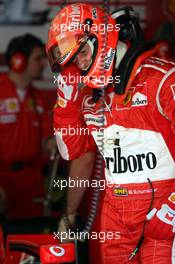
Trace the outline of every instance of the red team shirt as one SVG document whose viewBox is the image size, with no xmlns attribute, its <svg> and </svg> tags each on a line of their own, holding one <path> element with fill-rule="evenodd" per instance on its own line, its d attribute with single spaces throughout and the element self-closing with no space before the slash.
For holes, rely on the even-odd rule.
<svg viewBox="0 0 175 264">
<path fill-rule="evenodd" d="M 34 197 L 43 195 L 43 177 L 41 171 L 41 163 L 42 139 L 52 135 L 52 131 L 48 113 L 45 111 L 41 93 L 40 91 L 30 85 L 27 89 L 23 102 L 21 102 L 14 84 L 9 78 L 7 74 L 2 74 L 0 78 L 0 180 L 0 185 L 5 191 L 7 197 L 7 201 L 11 217 L 16 218 L 33 216 L 42 214 L 41 205 L 34 205 L 33 198 Z M 23 168 L 13 168 L 19 164 Z"/>
</svg>

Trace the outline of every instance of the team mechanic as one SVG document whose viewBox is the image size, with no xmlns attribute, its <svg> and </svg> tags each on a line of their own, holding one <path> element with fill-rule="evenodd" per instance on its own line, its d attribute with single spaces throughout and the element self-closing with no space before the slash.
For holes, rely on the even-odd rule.
<svg viewBox="0 0 175 264">
<path fill-rule="evenodd" d="M 38 38 L 31 34 L 25 34 L 13 38 L 9 43 L 5 54 L 7 63 L 9 67 L 9 72 L 0 74 L 0 83 L 1 87 L 0 96 L 0 187 L 1 197 L 3 194 L 5 212 L 1 212 L 10 220 L 42 216 L 43 212 L 43 206 L 34 200 L 38 197 L 43 197 L 44 193 L 44 179 L 42 173 L 42 165 L 41 160 L 42 150 L 42 146 L 46 148 L 48 145 L 49 138 L 52 134 L 49 114 L 45 107 L 41 92 L 33 86 L 33 81 L 42 77 L 42 73 L 47 63 L 44 48 L 44 43 Z"/>
<path fill-rule="evenodd" d="M 104 148 L 103 155 L 105 162 L 105 172 L 107 181 L 111 182 L 114 186 L 106 188 L 101 220 L 101 231 L 120 231 L 120 240 L 106 240 L 101 246 L 102 263 L 159 263 L 173 263 L 173 242 L 175 227 L 175 166 L 174 162 L 175 154 L 175 83 L 175 63 L 155 57 L 158 48 L 151 43 L 145 44 L 142 40 L 142 36 L 138 21 L 132 8 L 125 8 L 119 10 L 112 15 L 108 17 L 108 24 L 113 25 L 113 30 L 108 30 L 104 75 L 105 97 Z M 103 21 L 102 19 L 105 15 L 102 10 L 94 6 L 82 4 L 67 5 L 54 18 L 49 34 L 47 49 L 48 56 L 53 71 L 62 71 L 58 78 L 58 99 L 54 109 L 54 126 L 59 150 L 65 160 L 73 160 L 80 166 L 84 166 L 82 170 L 86 173 L 91 166 L 84 161 L 88 157 L 94 158 L 94 141 L 98 147 L 99 124 L 102 117 L 98 107 L 100 94 L 100 60 L 103 35 L 98 28 Z M 88 128 L 91 134 L 72 134 L 61 133 L 61 129 L 70 127 Z M 85 89 L 80 89 L 83 80 L 71 82 L 68 76 L 84 76 L 83 82 Z M 70 222 L 74 222 L 74 215 L 69 215 Z M 120 23 L 120 33 L 117 29 L 116 23 Z M 117 74 L 120 75 L 120 84 L 116 79 Z M 65 25 L 64 32 L 61 32 L 61 25 Z M 75 29 L 71 27 L 75 24 L 79 26 Z"/>
</svg>

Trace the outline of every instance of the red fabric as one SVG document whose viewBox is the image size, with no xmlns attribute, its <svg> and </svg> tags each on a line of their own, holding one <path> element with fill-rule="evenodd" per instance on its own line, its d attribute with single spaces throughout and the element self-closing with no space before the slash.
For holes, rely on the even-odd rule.
<svg viewBox="0 0 175 264">
<path fill-rule="evenodd" d="M 42 139 L 52 135 L 52 130 L 49 124 L 49 117 L 44 108 L 41 92 L 29 85 L 25 98 L 23 102 L 20 101 L 14 83 L 9 78 L 7 74 L 0 75 L 0 158 L 0 187 L 4 188 L 7 205 L 7 209 L 9 212 L 9 216 L 14 219 L 16 218 L 37 216 L 41 215 L 42 209 L 41 204 L 34 204 L 33 199 L 37 196 L 43 196 L 43 179 L 41 171 L 41 166 L 40 162 L 41 158 L 41 153 Z M 13 172 L 12 168 L 15 162 L 20 162 L 24 164 L 24 168 Z"/>
<path fill-rule="evenodd" d="M 175 192 L 173 192 L 167 197 L 161 200 L 160 203 L 155 206 L 150 214 L 154 211 L 155 211 L 154 216 L 149 219 L 148 220 L 145 231 L 145 235 L 151 238 L 156 239 L 162 240 L 171 239 L 175 236 L 174 228 L 175 224 Z M 175 191 L 175 185 L 172 184 L 170 191 L 171 190 Z"/>
<path fill-rule="evenodd" d="M 165 79 L 159 94 L 158 98 L 164 112 L 163 116 L 159 111 L 157 102 L 158 88 L 162 79 L 168 71 L 173 69 L 174 64 L 171 62 L 162 60 L 151 57 L 144 60 L 140 67 L 139 72 L 134 79 L 127 94 L 131 96 L 127 103 L 123 102 L 121 103 L 113 104 L 113 108 L 111 113 L 105 108 L 105 113 L 107 122 L 105 128 L 110 127 L 113 123 L 126 128 L 134 128 L 142 130 L 160 132 L 165 141 L 172 156 L 175 157 L 175 150 L 174 146 L 175 142 L 173 135 L 175 132 L 174 116 L 175 112 L 175 92 L 174 85 L 170 85 L 174 82 L 174 72 L 166 79 Z M 91 132 L 93 132 L 97 129 L 97 125 L 99 116 L 98 110 L 98 106 L 92 102 L 92 90 L 90 93 L 90 89 L 84 88 L 84 92 L 79 94 L 78 101 L 68 102 L 65 107 L 55 106 L 54 113 L 54 126 L 56 131 L 69 127 L 76 129 L 79 128 L 88 128 L 86 134 L 80 133 L 80 129 L 75 134 L 64 133 L 61 137 L 59 133 L 57 136 L 59 151 L 64 159 L 73 159 L 77 158 L 89 150 L 94 150 Z M 138 105 L 136 100 L 136 107 L 133 107 L 132 102 L 132 97 L 140 96 L 140 92 L 147 100 L 144 107 Z M 106 97 L 106 103 L 109 98 L 109 108 L 111 108 L 111 104 L 115 102 L 115 98 L 109 93 Z M 73 84 L 73 93 L 76 94 L 77 82 Z M 62 76 L 67 76 L 64 72 Z M 164 115 L 165 115 L 169 118 L 167 120 Z"/>
<path fill-rule="evenodd" d="M 89 243 L 89 264 L 98 264 L 96 263 L 100 264 L 102 263 L 101 256 L 101 243 L 99 237 L 98 239 L 94 239 L 90 238 Z M 101 195 L 99 201 L 99 205 L 97 211 L 95 220 L 92 227 L 91 234 L 95 233 L 94 232 L 98 235 L 101 230 L 101 212 L 103 201 L 104 192 L 102 190 Z M 89 201 L 91 201 L 91 197 L 89 197 Z"/>
<path fill-rule="evenodd" d="M 28 87 L 27 93 L 24 102 L 20 102 L 17 94 L 15 86 L 5 73 L 0 76 L 0 140 L 0 161 L 8 163 L 21 160 L 23 161 L 27 161 L 35 159 L 40 155 L 41 147 L 41 138 L 46 137 L 51 135 L 51 129 L 48 125 L 49 116 L 45 113 L 43 103 L 41 97 L 41 92 L 32 87 L 33 86 Z"/>
<path fill-rule="evenodd" d="M 81 106 L 83 94 L 78 94 L 78 90 L 77 86 L 79 77 L 78 79 L 77 77 L 75 82 L 70 81 L 68 76 L 76 76 L 79 71 L 75 65 L 71 65 L 61 74 L 58 83 L 58 98 L 54 108 L 54 126 L 57 136 L 57 142 L 59 151 L 63 158 L 67 160 L 77 159 L 81 155 L 89 151 L 95 151 L 96 149 L 94 142 L 91 136 L 88 131 L 84 130 L 86 127 L 81 111 Z M 76 146 L 73 151 L 72 146 Z M 65 103 L 63 105 L 60 101 Z"/>
<path fill-rule="evenodd" d="M 115 235 L 113 239 L 108 239 L 103 243 L 101 243 L 102 264 L 108 264 L 119 263 L 124 264 L 129 262 L 128 258 L 135 248 L 141 236 L 146 215 L 150 205 L 151 197 L 150 187 L 148 183 L 146 184 L 123 185 L 122 188 L 127 188 L 129 195 L 123 197 L 114 195 L 114 189 L 110 187 L 107 191 L 105 197 L 101 217 L 101 231 L 106 233 L 113 232 L 113 234 L 119 234 L 119 236 Z M 160 264 L 171 263 L 172 243 L 172 239 L 160 240 L 155 240 L 145 236 L 145 239 L 139 251 L 130 263 L 156 264 Z M 169 195 L 172 183 L 172 181 L 166 181 L 154 183 L 155 195 L 153 206 L 158 204 L 164 197 Z"/>
<path fill-rule="evenodd" d="M 27 168 L 27 169 L 16 172 L 12 172 L 12 171 L 0 173 L 0 189 L 2 189 L 5 194 L 5 200 L 7 215 L 8 218 L 13 220 L 27 218 L 38 217 L 43 215 L 43 203 L 37 203 L 37 198 L 44 198 L 44 179 L 41 170 L 40 164 L 36 162 L 33 166 Z"/>
<path fill-rule="evenodd" d="M 101 252 L 100 245 L 101 243 L 99 239 L 91 239 L 91 236 L 89 240 L 88 239 L 89 258 L 89 264 L 97 264 L 97 260 L 98 260 L 98 264 L 101 264 Z M 78 212 L 79 210 L 80 215 L 84 222 L 85 223 L 88 217 L 89 212 L 92 205 L 92 192 L 93 192 L 92 188 L 88 188 L 83 199 L 81 203 Z M 91 230 L 91 234 L 96 232 L 97 234 L 100 232 L 101 228 L 101 211 L 103 202 L 104 192 L 105 191 L 101 191 L 100 194 L 97 211 L 96 212 L 96 216 Z"/>
<path fill-rule="evenodd" d="M 165 182 L 169 181 L 174 184 L 175 166 L 175 137 L 174 139 L 175 102 L 174 77 L 175 79 L 174 63 L 154 57 L 143 58 L 143 62 L 141 56 L 139 65 L 134 79 L 128 92 L 126 100 L 120 103 L 116 102 L 114 95 L 108 91 L 105 97 L 105 105 L 104 109 L 105 123 L 103 138 L 103 156 L 106 163 L 105 171 L 107 180 L 122 187 L 129 184 L 133 184 L 134 188 L 142 189 L 142 184 L 148 186 L 148 177 L 153 185 L 160 184 L 160 188 L 162 192 L 162 200 L 158 197 L 154 199 L 153 208 L 162 203 L 173 190 L 169 187 L 165 188 Z M 102 230 L 117 231 L 121 232 L 121 238 L 109 240 L 105 243 L 101 243 L 103 260 L 105 264 L 116 263 L 128 263 L 128 256 L 135 248 L 142 231 L 144 221 L 146 217 L 150 203 L 151 196 L 149 190 L 148 194 L 149 198 L 144 194 L 142 199 L 138 196 L 130 199 L 130 195 L 123 198 L 115 196 L 106 197 L 101 217 L 102 219 Z M 59 126 L 62 127 L 70 125 L 75 127 L 82 124 L 86 126 L 91 133 L 95 141 L 97 146 L 101 147 L 100 134 L 99 132 L 100 116 L 99 108 L 100 102 L 96 104 L 92 102 L 92 94 L 85 94 L 82 99 L 81 110 L 81 114 L 77 115 L 77 109 L 64 107 L 64 108 L 56 107 L 54 113 L 54 119 L 60 118 Z M 57 134 L 57 139 L 64 153 L 69 153 L 69 158 L 77 158 L 84 153 L 87 141 L 87 137 L 83 135 L 78 135 L 71 136 L 68 134 L 63 137 Z M 155 252 L 155 259 L 158 258 L 159 253 L 166 258 L 163 263 L 171 263 L 171 252 L 172 240 L 168 240 L 164 241 L 164 249 L 166 252 L 160 251 L 162 243 L 153 240 L 151 246 L 145 242 L 149 239 L 147 237 L 144 243 L 142 249 L 146 248 L 146 253 L 143 252 L 142 263 L 151 263 L 150 260 Z"/>
</svg>

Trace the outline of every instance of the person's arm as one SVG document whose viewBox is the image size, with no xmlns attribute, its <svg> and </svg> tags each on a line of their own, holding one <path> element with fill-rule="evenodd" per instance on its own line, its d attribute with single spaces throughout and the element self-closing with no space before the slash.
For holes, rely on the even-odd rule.
<svg viewBox="0 0 175 264">
<path fill-rule="evenodd" d="M 76 82 L 72 83 L 69 83 L 67 78 L 70 74 L 76 76 L 76 70 L 74 73 L 74 68 L 69 68 L 68 71 L 64 71 L 58 78 L 58 97 L 56 105 L 54 109 L 54 125 L 57 144 L 60 153 L 63 159 L 67 160 L 71 160 L 70 170 L 69 173 L 69 177 L 71 180 L 75 180 L 75 185 L 79 183 L 80 180 L 89 180 L 92 174 L 94 164 L 96 147 L 93 139 L 91 135 L 87 129 L 85 134 L 82 129 L 87 127 L 83 119 L 81 111 L 81 107 L 82 99 L 79 93 Z M 67 199 L 67 205 L 65 209 L 69 222 L 72 226 L 75 224 L 76 213 L 86 188 L 76 187 L 72 188 L 68 186 Z M 60 240 L 63 242 L 69 241 L 69 239 L 61 239 L 61 233 L 67 233 L 67 228 L 64 216 L 62 217 L 59 223 L 58 227 L 58 231 L 60 235 Z"/>
<path fill-rule="evenodd" d="M 63 215 L 59 222 L 58 227 L 58 231 L 60 239 L 61 242 L 66 243 L 64 242 L 69 242 L 71 239 L 68 234 L 69 234 L 68 230 L 70 226 L 67 226 L 67 224 L 74 226 L 76 225 L 76 218 L 78 209 L 83 196 L 88 185 L 87 182 L 90 183 L 90 179 L 92 175 L 93 170 L 95 161 L 95 153 L 93 152 L 88 152 L 84 154 L 84 155 L 77 159 L 71 161 L 70 169 L 69 173 L 69 177 L 71 181 L 74 181 L 72 185 L 70 185 L 75 187 L 72 187 L 68 186 L 66 202 L 66 206 L 65 210 L 66 214 L 66 218 L 67 218 L 69 222 L 68 224 L 66 219 L 65 221 L 65 216 Z M 84 181 L 87 183 L 85 184 L 83 183 L 81 188 L 80 185 L 80 181 Z M 61 235 L 64 234 L 64 236 Z"/>
<path fill-rule="evenodd" d="M 96 150 L 95 144 L 91 134 L 86 125 L 83 119 L 81 106 L 82 104 L 82 98 L 79 92 L 78 87 L 78 83 L 74 81 L 70 83 L 69 76 L 77 76 L 77 69 L 73 67 L 69 66 L 63 73 L 59 75 L 57 79 L 58 81 L 58 87 L 57 94 L 58 96 L 56 104 L 53 111 L 54 113 L 53 117 L 55 134 L 56 135 L 57 145 L 60 153 L 63 159 L 68 160 L 73 160 L 78 158 L 87 152 Z"/>
<path fill-rule="evenodd" d="M 147 218 L 148 221 L 146 225 L 145 231 L 145 235 L 146 235 L 154 239 L 165 239 L 165 240 L 173 238 L 175 235 L 175 178 L 175 174 L 169 191 L 169 195 L 165 196 L 165 198 L 161 200 L 160 204 L 158 204 L 148 213 Z M 175 67 L 169 70 L 164 76 L 159 85 L 157 95 L 157 104 L 159 112 L 168 120 L 169 120 L 172 131 L 175 137 Z"/>
<path fill-rule="evenodd" d="M 72 214 L 76 214 L 82 198 L 86 189 L 88 185 L 87 180 L 90 184 L 90 178 L 91 178 L 94 167 L 95 159 L 95 153 L 93 152 L 88 152 L 84 154 L 84 155 L 77 159 L 72 161 L 70 167 L 69 175 L 70 179 L 74 181 L 75 185 L 75 187 L 69 187 L 67 193 L 67 213 L 68 215 Z M 79 184 L 81 180 L 82 184 Z M 81 186 L 81 187 L 78 186 L 82 185 Z"/>
<path fill-rule="evenodd" d="M 159 112 L 167 119 L 171 122 L 171 128 L 175 136 L 175 67 L 173 67 L 165 74 L 159 85 L 156 97 L 156 101 L 158 108 Z"/>
</svg>

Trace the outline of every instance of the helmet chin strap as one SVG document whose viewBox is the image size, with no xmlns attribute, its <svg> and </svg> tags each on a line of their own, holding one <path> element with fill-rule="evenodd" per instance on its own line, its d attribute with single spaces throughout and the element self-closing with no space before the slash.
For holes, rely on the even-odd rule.
<svg viewBox="0 0 175 264">
<path fill-rule="evenodd" d="M 116 58 L 115 69 L 116 69 L 118 68 L 120 63 L 125 55 L 128 49 L 128 48 L 127 44 L 121 41 L 118 41 L 117 47 L 116 50 Z"/>
</svg>

